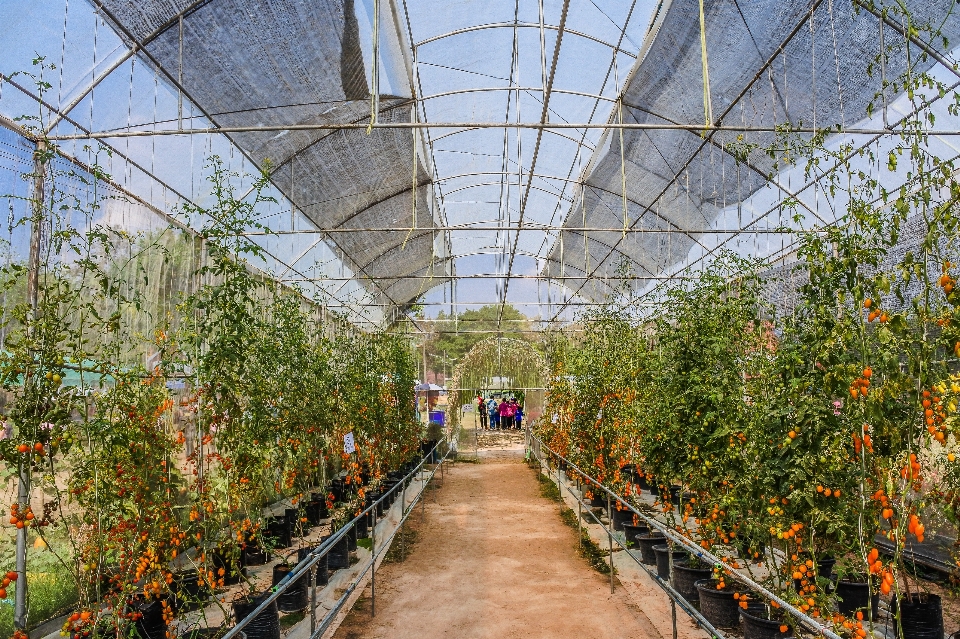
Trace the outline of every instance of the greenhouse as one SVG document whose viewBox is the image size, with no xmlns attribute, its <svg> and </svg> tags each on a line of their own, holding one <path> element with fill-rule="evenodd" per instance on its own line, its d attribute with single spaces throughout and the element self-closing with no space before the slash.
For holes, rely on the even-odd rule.
<svg viewBox="0 0 960 639">
<path fill-rule="evenodd" d="M 0 0 L 0 329 L 0 639 L 317 639 L 471 637 L 699 639 L 955 639 L 960 629 L 960 5 L 942 0 Z"/>
</svg>

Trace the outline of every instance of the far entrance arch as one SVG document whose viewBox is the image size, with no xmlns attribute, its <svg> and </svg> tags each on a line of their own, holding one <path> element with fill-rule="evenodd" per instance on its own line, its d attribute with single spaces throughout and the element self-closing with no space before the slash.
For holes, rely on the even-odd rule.
<svg viewBox="0 0 960 639">
<path fill-rule="evenodd" d="M 492 336 L 475 344 L 454 369 L 449 392 L 447 417 L 453 433 L 460 429 L 460 450 L 467 452 L 476 445 L 475 430 L 479 425 L 476 411 L 478 394 L 508 396 L 515 396 L 523 403 L 524 421 L 528 423 L 538 418 L 542 412 L 544 403 L 544 387 L 547 369 L 544 357 L 533 344 L 522 339 Z"/>
</svg>

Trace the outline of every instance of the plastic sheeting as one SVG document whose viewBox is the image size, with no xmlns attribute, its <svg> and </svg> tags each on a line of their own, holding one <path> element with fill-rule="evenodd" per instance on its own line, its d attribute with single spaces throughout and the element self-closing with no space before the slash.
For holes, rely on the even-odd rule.
<svg viewBox="0 0 960 639">
<path fill-rule="evenodd" d="M 283 1 L 266 4 L 249 0 L 217 0 L 208 2 L 103 0 L 101 5 L 129 46 L 143 46 L 149 61 L 179 83 L 187 97 L 218 126 L 239 127 L 274 125 L 367 123 L 370 115 L 370 60 L 364 60 L 363 33 L 354 0 Z M 319 230 L 341 227 L 391 229 L 359 233 L 331 233 L 324 239 L 377 297 L 378 303 L 402 307 L 411 301 L 405 288 L 390 288 L 394 281 L 379 278 L 428 269 L 442 279 L 445 246 L 433 231 L 436 206 L 429 189 L 419 188 L 433 181 L 430 170 L 420 156 L 415 131 L 405 129 L 351 130 L 235 133 L 228 136 L 251 160 L 273 172 L 272 182 Z M 410 83 L 389 7 L 385 2 L 380 15 L 380 122 L 409 122 L 413 111 Z M 418 208 L 415 229 L 412 215 L 414 161 L 417 165 Z"/>
<path fill-rule="evenodd" d="M 566 217 L 565 227 L 607 228 L 611 231 L 564 231 L 562 242 L 555 243 L 543 275 L 584 278 L 563 280 L 576 294 L 598 301 L 610 290 L 603 279 L 616 277 L 617 268 L 624 262 L 639 276 L 662 276 L 691 255 L 702 256 L 714 250 L 710 236 L 683 232 L 710 230 L 725 209 L 743 202 L 763 187 L 774 170 L 766 150 L 776 141 L 773 133 L 717 132 L 703 136 L 697 132 L 673 130 L 625 131 L 621 150 L 619 133 L 610 130 L 586 174 L 582 191 Z M 772 127 L 786 123 L 811 127 L 852 126 L 868 118 L 867 106 L 881 90 L 878 64 L 869 72 L 879 53 L 878 18 L 865 11 L 855 12 L 851 2 L 822 2 L 810 4 L 805 2 L 705 0 L 705 16 L 711 98 L 714 122 Z M 704 122 L 703 80 L 698 0 L 674 0 L 666 11 L 655 37 L 624 90 L 623 122 L 699 125 Z M 960 18 L 950 14 L 952 0 L 915 0 L 907 3 L 917 23 L 942 24 L 942 36 L 954 43 L 960 33 Z M 907 68 L 902 36 L 886 27 L 885 43 L 892 48 L 886 67 L 886 78 L 895 78 Z M 808 203 L 804 212 L 825 222 L 834 221 L 831 207 Z M 782 200 L 796 195 L 777 175 L 772 180 Z M 790 222 L 776 217 L 770 228 Z M 626 221 L 622 183 L 626 184 Z M 738 227 L 743 218 L 725 226 Z"/>
</svg>

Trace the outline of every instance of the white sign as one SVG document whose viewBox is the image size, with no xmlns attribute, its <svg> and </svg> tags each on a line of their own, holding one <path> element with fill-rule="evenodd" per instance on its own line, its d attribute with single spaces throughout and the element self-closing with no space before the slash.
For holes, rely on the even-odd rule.
<svg viewBox="0 0 960 639">
<path fill-rule="evenodd" d="M 356 448 L 353 433 L 351 432 L 344 435 L 344 452 L 347 454 L 351 454 L 355 452 Z"/>
</svg>

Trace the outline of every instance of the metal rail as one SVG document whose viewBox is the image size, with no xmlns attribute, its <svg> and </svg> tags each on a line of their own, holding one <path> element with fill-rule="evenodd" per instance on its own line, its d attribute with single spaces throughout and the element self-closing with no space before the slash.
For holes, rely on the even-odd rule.
<svg viewBox="0 0 960 639">
<path fill-rule="evenodd" d="M 341 611 L 351 595 L 358 587 L 363 577 L 368 571 L 372 571 L 372 580 L 375 575 L 375 565 L 378 554 L 382 553 L 391 545 L 393 540 L 402 528 L 405 522 L 413 512 L 418 500 L 423 504 L 425 500 L 423 493 L 437 472 L 443 465 L 453 448 L 451 446 L 430 474 L 421 491 L 411 503 L 410 508 L 406 510 L 406 505 L 402 504 L 401 508 L 402 516 L 396 528 L 387 540 L 381 544 L 381 549 L 380 553 L 373 550 L 370 563 L 356 577 L 351 584 L 329 612 L 324 617 L 316 627 L 311 629 L 311 639 L 318 639 L 329 627 L 336 615 Z M 375 614 L 375 590 L 371 592 L 371 609 Z"/>
<path fill-rule="evenodd" d="M 726 639 L 726 636 L 719 631 L 689 602 L 672 586 L 673 571 L 672 546 L 670 556 L 670 580 L 665 580 L 636 557 L 618 537 L 614 535 L 612 530 L 600 520 L 589 505 L 584 502 L 582 498 L 560 480 L 558 471 L 557 484 L 559 489 L 566 489 L 569 493 L 578 503 L 578 527 L 584 506 L 596 523 L 602 527 L 608 535 L 609 547 L 611 592 L 614 592 L 613 542 L 628 553 L 626 553 L 668 596 L 671 600 L 673 632 L 673 638 L 677 637 L 677 627 L 676 606 L 678 605 L 701 627 L 709 632 L 717 639 Z M 552 455 L 558 456 L 531 433 L 530 437 L 538 443 L 537 448 L 531 448 L 538 461 L 549 470 L 549 465 L 545 463 L 539 448 L 544 448 Z M 612 493 L 608 492 L 607 499 L 608 518 L 612 526 L 611 505 Z"/>
<path fill-rule="evenodd" d="M 658 131 L 686 131 L 697 134 L 726 131 L 743 133 L 802 134 L 835 134 L 881 136 L 896 135 L 913 137 L 919 135 L 916 131 L 900 129 L 827 127 L 823 128 L 784 126 L 780 127 L 737 125 L 723 125 L 647 123 L 604 123 L 504 122 L 381 122 L 371 125 L 364 123 L 333 123 L 208 127 L 188 129 L 120 130 L 47 136 L 46 140 L 55 141 L 208 134 L 329 130 L 404 129 L 470 128 L 475 129 L 491 128 L 496 129 L 612 129 Z M 960 129 L 938 130 L 923 131 L 922 136 L 960 136 Z"/>
<path fill-rule="evenodd" d="M 375 513 L 378 505 L 398 489 L 405 491 L 406 483 L 415 475 L 419 474 L 428 458 L 432 458 L 437 449 L 443 441 L 441 439 L 423 458 L 412 471 L 405 476 L 401 481 L 318 546 L 306 557 L 302 560 L 275 586 L 271 588 L 271 594 L 244 618 L 239 620 L 221 639 L 232 639 L 281 595 L 309 571 L 314 579 L 312 585 L 315 592 L 315 566 L 323 558 L 342 540 L 361 518 L 365 518 L 372 509 Z M 335 606 L 324 618 L 323 622 L 329 625 L 329 618 L 341 609 L 346 599 L 342 596 Z M 447 452 L 424 484 L 424 490 L 448 456 L 451 448 Z M 369 566 L 356 578 L 356 582 L 351 587 L 350 592 L 356 588 L 356 584 L 369 568 Z M 422 490 L 413 503 L 422 498 Z M 315 615 L 315 606 L 312 613 Z M 403 517 L 401 523 L 407 518 Z"/>
<path fill-rule="evenodd" d="M 786 612 L 811 631 L 828 639 L 842 639 L 839 635 L 793 606 L 788 602 L 776 595 L 760 584 L 714 555 L 676 532 L 670 527 L 656 519 L 638 510 L 604 485 L 584 472 L 572 462 L 550 448 L 528 430 L 528 449 L 533 450 L 538 459 L 542 459 L 541 449 L 545 449 L 551 456 L 565 463 L 582 477 L 604 491 L 611 498 L 626 507 L 649 525 L 661 531 L 668 540 L 679 545 L 696 557 L 708 563 L 721 566 L 735 576 L 737 580 L 764 597 L 776 603 Z M 537 446 L 530 446 L 530 441 Z"/>
</svg>

